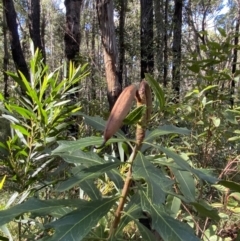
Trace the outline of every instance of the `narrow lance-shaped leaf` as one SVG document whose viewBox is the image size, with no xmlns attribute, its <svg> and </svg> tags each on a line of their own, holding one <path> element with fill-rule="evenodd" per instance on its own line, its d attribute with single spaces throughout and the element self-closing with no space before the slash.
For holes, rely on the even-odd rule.
<svg viewBox="0 0 240 241">
<path fill-rule="evenodd" d="M 90 202 L 82 207 L 68 214 L 56 221 L 46 225 L 46 228 L 54 228 L 55 230 L 54 234 L 49 238 L 45 240 L 49 241 L 54 241 L 59 240 L 57 241 L 81 240 L 85 237 L 98 222 L 100 218 L 107 214 L 110 210 L 113 205 L 116 201 L 116 197 L 113 198 L 100 200 Z"/>
<path fill-rule="evenodd" d="M 157 205 L 153 204 L 149 198 L 147 197 L 146 193 L 142 192 L 141 199 L 142 197 L 142 205 L 143 211 L 147 211 L 150 215 L 152 219 L 152 228 L 158 232 L 163 239 L 163 240 L 168 241 L 200 241 L 200 240 L 194 233 L 193 229 L 192 229 L 185 223 L 179 221 L 173 218 L 168 214 L 165 211 L 163 206 L 161 205 Z"/>
<path fill-rule="evenodd" d="M 6 210 L 4 210 L 0 211 L 0 226 L 11 221 L 12 220 L 16 217 L 25 213 L 36 213 L 44 215 L 49 214 L 54 208 L 55 210 L 59 207 L 68 206 L 78 207 L 83 204 L 87 201 L 81 200 L 49 200 L 45 201 L 39 200 L 35 198 L 32 198 L 21 204 L 15 206 Z"/>
<path fill-rule="evenodd" d="M 164 93 L 159 84 L 151 75 L 146 73 L 145 76 L 145 77 L 147 81 L 151 87 L 153 91 L 156 96 L 159 103 L 160 110 L 164 110 L 163 109 L 165 105 L 165 100 Z"/>
</svg>

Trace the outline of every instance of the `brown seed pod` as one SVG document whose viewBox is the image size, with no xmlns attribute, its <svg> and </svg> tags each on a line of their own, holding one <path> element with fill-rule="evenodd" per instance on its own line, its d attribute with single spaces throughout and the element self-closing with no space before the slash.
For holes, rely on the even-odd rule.
<svg viewBox="0 0 240 241">
<path fill-rule="evenodd" d="M 152 99 L 151 90 L 148 84 L 144 79 L 140 84 L 139 89 L 136 94 L 137 106 L 146 105 L 146 111 L 143 115 L 137 126 L 136 131 L 136 142 L 138 146 L 140 146 L 145 136 L 146 126 L 151 117 L 152 105 Z"/>
<path fill-rule="evenodd" d="M 136 85 L 132 84 L 124 89 L 118 98 L 113 107 L 107 122 L 104 132 L 104 141 L 102 145 L 96 148 L 98 149 L 103 147 L 107 141 L 108 140 L 118 131 L 121 126 L 124 119 L 130 110 L 131 108 L 132 103 L 135 97 L 137 89 Z"/>
</svg>

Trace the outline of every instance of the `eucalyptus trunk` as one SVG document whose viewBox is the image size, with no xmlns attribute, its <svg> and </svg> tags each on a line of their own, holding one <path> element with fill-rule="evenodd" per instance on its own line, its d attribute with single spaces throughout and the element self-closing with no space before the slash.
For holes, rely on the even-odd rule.
<svg viewBox="0 0 240 241">
<path fill-rule="evenodd" d="M 231 89 L 231 98 L 230 100 L 231 106 L 233 109 L 234 101 L 235 85 L 235 81 L 234 79 L 237 67 L 238 51 L 237 47 L 235 47 L 233 53 L 233 57 L 232 72 Z M 238 46 L 239 42 L 239 36 L 240 18 L 240 1 L 238 1 L 238 15 L 236 20 L 235 31 L 234 45 L 237 46 Z"/>
<path fill-rule="evenodd" d="M 41 12 L 40 5 L 40 0 L 28 0 L 28 6 L 29 28 L 30 36 L 33 42 L 35 51 L 38 47 L 39 50 L 42 54 L 44 61 L 45 62 L 46 62 L 45 55 L 45 51 L 41 40 L 40 23 L 40 10 Z"/>
<path fill-rule="evenodd" d="M 168 73 L 168 12 L 169 4 L 169 0 L 165 0 L 164 15 L 164 47 L 164 67 L 163 72 L 164 70 L 163 77 L 163 82 L 165 88 L 167 85 L 168 79 L 167 81 Z"/>
<path fill-rule="evenodd" d="M 24 76 L 25 76 L 27 80 L 30 80 L 30 77 L 26 61 L 24 57 L 19 38 L 18 30 L 17 17 L 17 16 L 14 5 L 13 0 L 3 0 L 4 14 L 5 12 L 7 26 L 8 26 L 12 56 L 17 70 L 21 71 Z M 25 90 L 24 86 L 21 86 L 23 94 Z"/>
<path fill-rule="evenodd" d="M 162 79 L 163 73 L 163 53 L 164 49 L 163 45 L 164 27 L 163 14 L 164 16 L 163 5 L 163 0 L 154 0 L 154 4 L 155 20 L 156 27 L 155 48 L 155 64 L 157 71 L 158 77 L 156 78 L 160 81 Z"/>
<path fill-rule="evenodd" d="M 122 86 L 123 82 L 123 76 L 125 60 L 125 44 L 124 40 L 125 24 L 125 18 L 127 5 L 127 1 L 120 1 L 119 4 L 120 4 L 119 19 L 119 70 L 118 74 L 119 72 L 118 78 L 119 76 L 119 82 Z M 126 86 L 126 83 L 125 84 Z"/>
<path fill-rule="evenodd" d="M 8 98 L 9 97 L 8 90 L 8 76 L 6 72 L 8 71 L 9 61 L 8 43 L 7 34 L 7 27 L 6 18 L 4 12 L 3 13 L 3 20 L 2 27 L 4 42 L 4 52 L 3 63 L 3 67 L 4 85 L 4 98 Z"/>
<path fill-rule="evenodd" d="M 79 55 L 80 42 L 81 38 L 80 29 L 80 13 L 83 0 L 65 0 L 64 5 L 65 3 L 66 11 L 66 18 L 65 33 L 64 37 L 65 47 L 65 55 L 68 61 L 74 61 L 76 56 Z"/>
<path fill-rule="evenodd" d="M 181 52 L 182 32 L 182 6 L 183 4 L 182 0 L 175 0 L 175 8 L 173 18 L 173 45 L 172 49 L 173 53 L 172 74 L 172 85 L 174 90 L 175 90 L 177 97 L 176 99 L 179 99 L 180 92 L 180 88 L 181 72 L 180 73 L 181 66 Z"/>
<path fill-rule="evenodd" d="M 145 73 L 153 73 L 154 64 L 153 43 L 153 0 L 141 0 L 141 27 L 140 25 L 141 31 L 141 79 L 145 79 Z"/>
<path fill-rule="evenodd" d="M 113 14 L 113 1 L 111 0 L 107 1 L 103 0 L 97 0 L 97 11 L 100 29 L 101 33 L 101 37 L 103 48 L 104 59 L 106 79 L 107 83 L 107 94 L 109 105 L 110 110 L 111 110 L 121 92 L 122 87 L 119 81 L 117 72 L 118 72 L 117 66 L 118 60 L 116 38 L 114 23 Z"/>
</svg>

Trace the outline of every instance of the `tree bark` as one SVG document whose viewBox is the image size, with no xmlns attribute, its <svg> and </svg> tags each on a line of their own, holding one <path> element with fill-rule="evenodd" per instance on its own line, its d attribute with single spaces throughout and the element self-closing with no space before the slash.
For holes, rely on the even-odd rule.
<svg viewBox="0 0 240 241">
<path fill-rule="evenodd" d="M 141 79 L 145 79 L 145 73 L 153 73 L 154 64 L 153 45 L 153 0 L 141 0 Z"/>
<path fill-rule="evenodd" d="M 65 3 L 66 11 L 66 22 L 64 39 L 65 43 L 65 54 L 68 61 L 73 61 L 78 54 L 79 54 L 80 42 L 81 38 L 80 31 L 80 11 L 82 4 L 83 0 L 65 0 L 64 5 Z"/>
<path fill-rule="evenodd" d="M 91 44 L 91 61 L 92 65 L 91 72 L 91 99 L 95 100 L 96 98 L 96 84 L 95 80 L 96 58 L 96 53 L 95 55 L 96 48 L 96 44 L 95 40 L 96 34 L 96 15 L 94 9 L 95 11 L 95 1 L 93 1 L 93 9 L 92 26 Z"/>
<path fill-rule="evenodd" d="M 165 0 L 165 8 L 164 25 L 164 65 L 163 82 L 165 88 L 167 86 L 168 66 L 168 12 L 169 4 L 168 0 Z"/>
<path fill-rule="evenodd" d="M 10 41 L 11 45 L 11 51 L 14 62 L 17 69 L 17 70 L 21 71 L 28 81 L 29 79 L 30 81 L 30 77 L 26 61 L 25 60 L 21 46 L 19 38 L 17 21 L 17 17 L 13 2 L 13 0 L 3 0 L 3 5 L 6 18 L 7 25 L 9 30 Z M 23 86 L 21 86 L 23 92 L 25 92 L 25 90 Z"/>
<path fill-rule="evenodd" d="M 9 58 L 8 46 L 7 39 L 7 28 L 6 17 L 3 11 L 3 23 L 2 28 L 3 32 L 4 44 L 4 50 L 3 67 L 4 84 L 4 97 L 5 99 L 9 97 L 8 90 L 8 76 L 6 72 L 7 70 L 8 72 Z"/>
<path fill-rule="evenodd" d="M 238 55 L 238 51 L 237 47 L 239 42 L 239 37 L 240 19 L 240 1 L 238 1 L 238 14 L 236 22 L 235 30 L 235 34 L 234 43 L 235 47 L 233 51 L 233 57 L 232 72 L 231 89 L 231 96 L 230 103 L 232 108 L 233 108 L 234 102 L 235 85 L 235 81 L 234 79 L 236 71 Z"/>
<path fill-rule="evenodd" d="M 107 94 L 109 105 L 110 110 L 111 110 L 121 92 L 122 87 L 119 81 L 117 72 L 118 72 L 117 66 L 118 60 L 115 29 L 113 18 L 113 0 L 97 0 L 97 11 L 100 29 L 103 48 L 105 68 L 106 77 L 107 85 Z"/>
<path fill-rule="evenodd" d="M 180 83 L 181 75 L 180 77 L 181 59 L 181 51 L 182 31 L 182 7 L 183 3 L 182 0 L 175 0 L 175 8 L 173 18 L 173 45 L 172 49 L 173 53 L 173 58 L 172 77 L 172 85 L 177 95 L 177 99 L 179 99 L 180 91 Z"/>
<path fill-rule="evenodd" d="M 40 23 L 40 10 L 41 12 L 40 5 L 40 0 L 28 0 L 28 10 L 29 24 L 29 28 L 30 36 L 33 42 L 34 46 L 34 50 L 36 50 L 38 48 L 41 53 L 44 60 L 44 64 L 46 62 L 45 55 L 45 51 L 43 47 L 43 44 L 41 40 Z"/>
<path fill-rule="evenodd" d="M 125 60 L 125 44 L 124 40 L 125 22 L 125 18 L 127 5 L 127 1 L 120 1 L 119 21 L 119 71 L 118 76 L 120 85 L 124 84 L 123 83 L 123 75 Z"/>
<path fill-rule="evenodd" d="M 155 62 L 156 68 L 158 72 L 158 76 L 157 79 L 160 80 L 162 79 L 163 75 L 163 52 L 164 50 L 163 45 L 164 41 L 163 43 L 164 28 L 163 15 L 164 10 L 163 9 L 163 0 L 154 0 L 154 9 L 155 15 L 156 33 L 156 38 L 155 36 L 156 42 L 156 50 L 153 52 L 156 52 L 155 57 Z"/>
</svg>

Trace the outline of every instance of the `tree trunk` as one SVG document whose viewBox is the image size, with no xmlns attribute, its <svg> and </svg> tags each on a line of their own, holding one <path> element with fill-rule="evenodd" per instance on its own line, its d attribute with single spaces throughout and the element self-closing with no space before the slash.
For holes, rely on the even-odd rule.
<svg viewBox="0 0 240 241">
<path fill-rule="evenodd" d="M 177 95 L 177 99 L 175 100 L 179 99 L 180 91 L 180 83 L 181 75 L 180 77 L 181 59 L 181 51 L 182 31 L 182 7 L 183 3 L 182 0 L 175 0 L 175 8 L 173 18 L 173 45 L 172 49 L 173 53 L 172 75 L 172 85 Z"/>
<path fill-rule="evenodd" d="M 45 44 L 45 38 L 46 22 L 47 22 L 46 17 L 45 11 L 44 9 L 42 13 L 41 24 L 41 29 L 40 27 L 41 35 L 40 33 L 42 48 L 43 50 L 43 54 L 42 52 L 44 60 L 46 61 L 46 57 Z"/>
<path fill-rule="evenodd" d="M 144 79 L 145 75 L 143 74 L 148 73 L 153 73 L 154 64 L 153 45 L 153 0 L 141 0 L 141 78 Z"/>
<path fill-rule="evenodd" d="M 125 59 L 125 45 L 124 40 L 125 22 L 125 18 L 127 5 L 127 1 L 120 1 L 119 4 L 120 4 L 120 8 L 119 15 L 120 15 L 119 20 L 119 71 L 118 76 L 120 85 L 124 84 L 123 83 L 123 75 Z"/>
<path fill-rule="evenodd" d="M 96 47 L 95 39 L 96 35 L 96 15 L 94 10 L 95 8 L 95 1 L 93 1 L 93 11 L 92 24 L 92 28 L 91 45 L 91 61 L 92 65 L 91 72 L 91 99 L 95 100 L 96 98 L 96 84 L 95 80 L 96 58 L 96 53 L 95 55 Z"/>
<path fill-rule="evenodd" d="M 28 0 L 28 10 L 29 24 L 29 28 L 30 36 L 33 42 L 34 46 L 34 50 L 36 50 L 38 48 L 41 53 L 44 60 L 44 64 L 46 62 L 45 57 L 45 52 L 43 48 L 43 44 L 41 40 L 40 25 L 40 0 Z"/>
<path fill-rule="evenodd" d="M 65 0 L 64 5 L 65 3 L 66 11 L 66 22 L 64 39 L 65 43 L 65 54 L 68 61 L 73 61 L 75 58 L 79 53 L 80 42 L 81 38 L 80 31 L 80 11 L 82 4 L 83 0 Z"/>
<path fill-rule="evenodd" d="M 235 47 L 233 53 L 233 57 L 232 72 L 231 89 L 231 98 L 230 100 L 231 106 L 233 109 L 234 101 L 235 85 L 235 81 L 234 79 L 236 71 L 238 55 L 238 51 L 237 47 Z M 239 35 L 240 17 L 240 1 L 238 1 L 238 14 L 236 22 L 235 31 L 234 45 L 237 46 L 238 46 L 239 40 Z"/>
<path fill-rule="evenodd" d="M 3 11 L 3 21 L 2 26 L 4 42 L 4 50 L 3 67 L 4 84 L 4 97 L 5 99 L 9 97 L 8 90 L 8 76 L 6 72 L 7 70 L 8 72 L 9 58 L 8 46 L 7 39 L 7 28 L 6 17 Z"/>
<path fill-rule="evenodd" d="M 111 0 L 105 1 L 107 0 L 97 0 L 97 11 L 100 29 L 103 48 L 105 68 L 106 77 L 107 85 L 107 94 L 109 105 L 110 111 L 113 106 L 121 92 L 122 86 L 118 79 L 117 70 L 117 62 L 118 57 L 117 54 L 116 37 L 114 24 L 113 17 L 113 1 Z"/>
<path fill-rule="evenodd" d="M 13 0 L 3 0 L 4 11 L 5 13 L 7 25 L 8 26 L 10 39 L 12 56 L 17 70 L 21 71 L 28 81 L 29 79 L 30 81 L 30 77 L 26 61 L 25 60 L 21 46 L 19 38 L 17 21 L 17 17 L 13 2 Z M 23 92 L 25 92 L 25 90 L 23 86 L 21 86 Z"/>
<path fill-rule="evenodd" d="M 163 73 L 163 42 L 164 29 L 163 14 L 163 0 L 154 0 L 154 9 L 155 15 L 156 33 L 156 38 L 155 36 L 156 42 L 156 47 L 155 62 L 156 68 L 158 72 L 158 76 L 157 79 L 160 80 L 162 79 Z"/>
<path fill-rule="evenodd" d="M 165 0 L 165 9 L 164 26 L 164 65 L 163 82 L 165 88 L 167 86 L 168 66 L 168 12 L 169 4 L 168 0 Z"/>
</svg>

